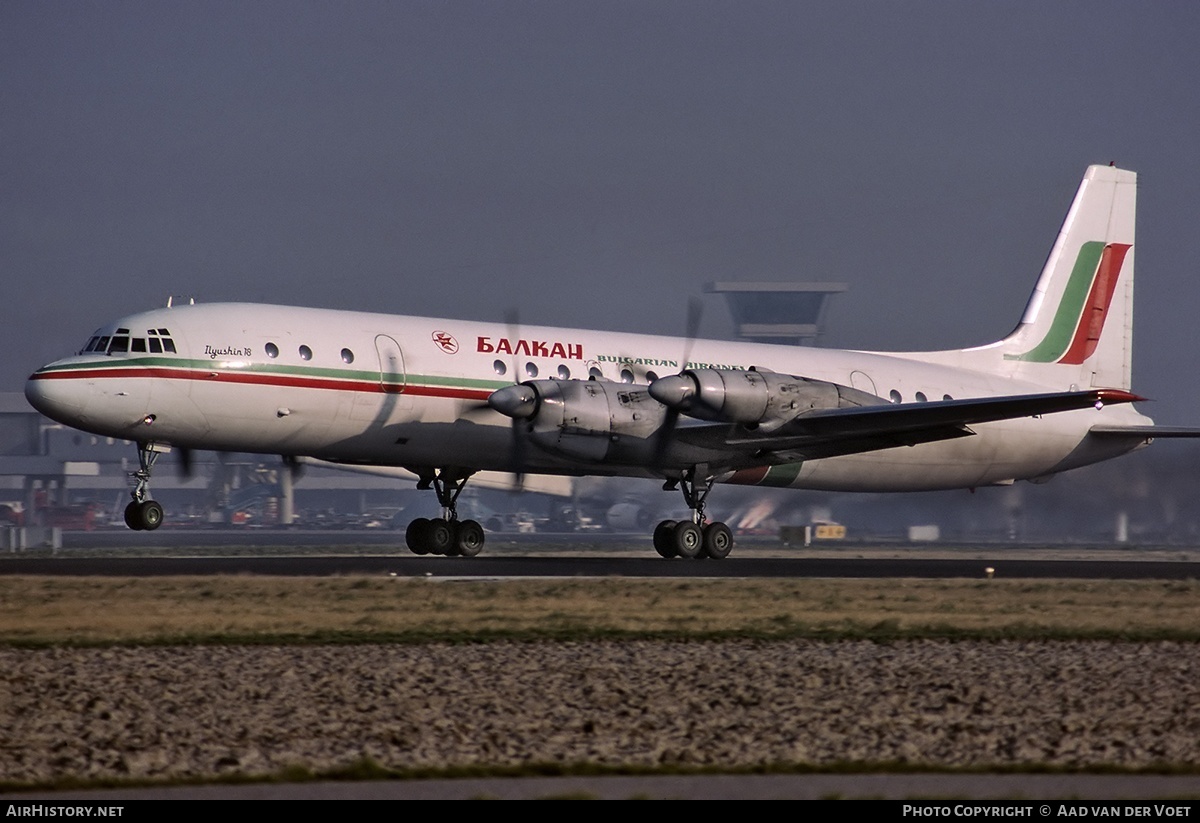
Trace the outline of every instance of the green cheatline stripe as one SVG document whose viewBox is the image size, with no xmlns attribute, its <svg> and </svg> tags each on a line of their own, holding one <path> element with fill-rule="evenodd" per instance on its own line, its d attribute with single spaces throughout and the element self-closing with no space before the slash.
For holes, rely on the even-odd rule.
<svg viewBox="0 0 1200 823">
<path fill-rule="evenodd" d="M 201 372 L 219 372 L 244 375 L 274 375 L 305 379 L 333 379 L 378 384 L 382 378 L 379 371 L 265 364 L 253 364 L 239 368 L 224 368 L 220 362 L 206 359 L 193 359 L 165 357 L 146 357 L 142 358 L 108 358 L 102 362 L 64 364 L 53 368 L 54 372 L 80 372 L 117 369 L 162 368 Z M 406 374 L 408 386 L 432 386 L 493 390 L 511 384 L 507 381 L 466 378 L 438 375 Z M 394 375 L 385 375 L 388 383 L 401 383 Z"/>
<path fill-rule="evenodd" d="M 1005 355 L 1005 359 L 1045 363 L 1056 362 L 1067 350 L 1075 334 L 1105 246 L 1102 241 L 1090 241 L 1082 244 L 1074 266 L 1050 328 L 1041 342 L 1029 351 L 1019 355 Z"/>
<path fill-rule="evenodd" d="M 788 487 L 796 480 L 801 470 L 803 462 L 798 462 L 771 466 L 764 478 L 756 484 L 761 486 Z"/>
</svg>

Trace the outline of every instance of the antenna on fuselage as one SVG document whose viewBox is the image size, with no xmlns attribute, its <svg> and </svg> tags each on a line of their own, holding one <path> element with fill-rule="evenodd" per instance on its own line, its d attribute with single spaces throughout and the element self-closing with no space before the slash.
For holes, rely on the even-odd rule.
<svg viewBox="0 0 1200 823">
<path fill-rule="evenodd" d="M 179 295 L 169 295 L 166 304 L 167 308 L 173 307 L 175 299 L 186 299 L 188 305 L 195 305 L 195 298 L 191 296 Z"/>
</svg>

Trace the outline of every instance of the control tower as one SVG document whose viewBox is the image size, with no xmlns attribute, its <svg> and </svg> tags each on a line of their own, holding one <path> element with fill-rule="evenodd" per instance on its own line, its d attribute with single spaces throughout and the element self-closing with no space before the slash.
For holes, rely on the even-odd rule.
<svg viewBox="0 0 1200 823">
<path fill-rule="evenodd" d="M 846 283 L 816 282 L 805 283 L 787 282 L 757 282 L 726 281 L 707 283 L 705 292 L 724 294 L 734 322 L 735 334 L 739 339 L 754 342 L 801 345 L 816 345 L 823 331 L 823 318 L 828 296 L 846 291 L 848 287 Z"/>
</svg>

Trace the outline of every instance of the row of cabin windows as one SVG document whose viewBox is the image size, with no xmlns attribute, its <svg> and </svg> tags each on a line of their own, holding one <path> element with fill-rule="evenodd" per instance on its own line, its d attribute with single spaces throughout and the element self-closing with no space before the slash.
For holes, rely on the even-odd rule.
<svg viewBox="0 0 1200 823">
<path fill-rule="evenodd" d="M 313 351 L 308 345 L 300 345 L 297 350 L 299 357 L 305 361 L 310 361 L 313 357 Z M 264 349 L 268 357 L 275 359 L 279 357 L 280 353 L 279 347 L 273 342 L 269 342 L 265 345 Z M 355 359 L 353 351 L 348 348 L 341 348 L 340 355 L 342 362 L 348 365 L 353 363 Z"/>
<path fill-rule="evenodd" d="M 539 367 L 534 362 L 526 362 L 524 368 L 525 375 L 530 378 L 537 378 L 540 373 Z M 264 348 L 268 357 L 274 359 L 280 357 L 280 350 L 277 344 L 269 341 Z M 557 367 L 556 374 L 557 378 L 563 380 L 571 379 L 571 369 L 563 363 Z M 635 376 L 631 369 L 625 368 L 620 371 L 620 381 L 631 385 L 635 380 Z M 341 361 L 351 365 L 355 359 L 354 351 L 343 347 L 340 352 Z M 299 357 L 308 362 L 313 356 L 312 349 L 306 345 L 300 345 L 297 350 Z M 503 377 L 508 371 L 508 365 L 502 360 L 498 359 L 493 364 L 495 373 Z M 588 371 L 588 378 L 594 380 L 603 379 L 603 374 L 599 366 L 591 366 Z M 659 377 L 652 371 L 645 374 L 646 382 L 652 382 Z"/>
<path fill-rule="evenodd" d="M 268 357 L 274 359 L 280 357 L 280 348 L 273 342 L 269 342 L 263 347 Z M 530 378 L 537 378 L 540 373 L 539 367 L 531 361 L 525 363 L 524 372 Z M 556 374 L 557 378 L 563 380 L 571 379 L 571 370 L 567 365 L 562 364 L 557 367 Z M 620 371 L 620 381 L 631 385 L 635 380 L 635 376 L 631 369 L 625 368 Z M 341 361 L 351 365 L 355 359 L 354 351 L 343 347 L 340 352 Z M 299 357 L 308 362 L 313 356 L 312 349 L 306 345 L 300 345 L 297 350 Z M 502 360 L 496 359 L 493 364 L 495 373 L 503 377 L 508 371 L 508 365 Z M 596 380 L 603 379 L 603 373 L 599 367 L 592 365 L 588 371 L 588 379 Z M 645 374 L 646 382 L 652 382 L 659 377 L 652 371 Z"/>
<path fill-rule="evenodd" d="M 120 328 L 112 335 L 96 335 L 91 338 L 81 353 L 109 354 L 120 353 L 151 353 L 156 354 L 167 353 L 176 354 L 176 348 L 168 329 L 163 328 L 147 330 L 146 337 L 133 337 L 128 329 Z"/>
<path fill-rule="evenodd" d="M 557 379 L 564 380 L 571 379 L 572 374 L 570 368 L 564 364 L 560 364 L 555 372 Z M 540 372 L 539 368 L 534 362 L 526 362 L 524 368 L 525 375 L 530 378 L 537 378 Z M 635 376 L 632 370 L 624 367 L 620 373 L 620 382 L 628 384 L 635 383 Z M 493 362 L 494 372 L 500 376 L 506 375 L 509 366 L 502 360 L 498 359 Z M 602 370 L 597 366 L 593 365 L 588 368 L 588 380 L 599 380 L 604 379 Z M 659 379 L 654 371 L 648 371 L 645 376 L 646 383 Z"/>
</svg>

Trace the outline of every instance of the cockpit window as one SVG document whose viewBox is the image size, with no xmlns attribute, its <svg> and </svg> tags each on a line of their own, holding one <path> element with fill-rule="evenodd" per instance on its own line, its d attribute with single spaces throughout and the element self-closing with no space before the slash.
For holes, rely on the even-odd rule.
<svg viewBox="0 0 1200 823">
<path fill-rule="evenodd" d="M 108 354 L 141 353 L 177 353 L 176 345 L 169 336 L 169 331 L 165 329 L 150 329 L 146 331 L 147 337 L 130 337 L 128 329 L 117 329 L 115 335 L 93 335 L 80 353 Z"/>
</svg>

